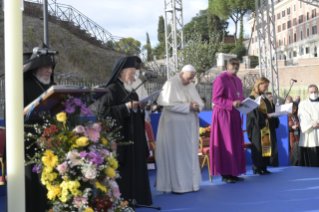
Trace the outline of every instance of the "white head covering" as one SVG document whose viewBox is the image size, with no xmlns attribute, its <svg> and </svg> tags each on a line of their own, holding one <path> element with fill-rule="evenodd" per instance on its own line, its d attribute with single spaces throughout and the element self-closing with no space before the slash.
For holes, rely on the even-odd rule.
<svg viewBox="0 0 319 212">
<path fill-rule="evenodd" d="M 182 68 L 181 72 L 188 72 L 186 71 L 196 72 L 195 68 L 191 65 L 189 64 L 187 65 L 186 65 Z"/>
</svg>

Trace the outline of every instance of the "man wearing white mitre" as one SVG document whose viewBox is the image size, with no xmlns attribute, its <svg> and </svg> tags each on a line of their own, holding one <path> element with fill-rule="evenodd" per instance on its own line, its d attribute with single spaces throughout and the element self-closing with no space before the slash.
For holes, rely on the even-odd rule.
<svg viewBox="0 0 319 212">
<path fill-rule="evenodd" d="M 196 74 L 195 68 L 191 65 L 186 65 L 179 74 L 171 78 L 164 84 L 163 89 L 157 101 L 158 105 L 164 106 L 164 108 L 159 123 L 157 135 L 157 147 L 156 151 L 157 171 L 157 190 L 167 192 L 178 193 L 178 194 L 195 191 L 199 190 L 199 185 L 202 181 L 201 176 L 198 157 L 199 129 L 199 121 L 198 114 L 204 106 L 202 101 L 192 81 Z"/>
<path fill-rule="evenodd" d="M 318 87 L 315 85 L 310 85 L 308 88 L 308 95 L 309 99 L 306 99 L 300 102 L 298 112 L 298 116 L 301 128 L 301 131 L 299 143 L 301 153 L 300 164 L 302 166 L 315 167 L 319 167 L 319 108 Z"/>
</svg>

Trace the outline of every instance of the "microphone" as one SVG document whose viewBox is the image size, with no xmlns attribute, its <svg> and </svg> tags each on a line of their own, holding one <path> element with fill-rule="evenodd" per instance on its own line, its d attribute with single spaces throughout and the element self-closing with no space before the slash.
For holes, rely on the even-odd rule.
<svg viewBox="0 0 319 212">
<path fill-rule="evenodd" d="M 142 75 L 149 78 L 157 78 L 157 76 L 146 72 L 143 72 Z"/>
<path fill-rule="evenodd" d="M 39 49 L 39 47 L 35 47 L 33 50 L 33 53 L 39 55 L 56 55 L 54 54 L 58 55 L 59 53 L 58 51 L 47 49 Z"/>
<path fill-rule="evenodd" d="M 297 81 L 298 80 L 292 79 L 291 80 L 296 83 Z"/>
</svg>

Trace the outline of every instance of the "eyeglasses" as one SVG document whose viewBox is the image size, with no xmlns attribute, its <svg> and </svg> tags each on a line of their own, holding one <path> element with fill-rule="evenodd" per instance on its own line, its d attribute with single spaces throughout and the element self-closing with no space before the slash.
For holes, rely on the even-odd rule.
<svg viewBox="0 0 319 212">
<path fill-rule="evenodd" d="M 235 65 L 239 66 L 239 63 L 231 63 L 232 66 L 236 66 Z"/>
</svg>

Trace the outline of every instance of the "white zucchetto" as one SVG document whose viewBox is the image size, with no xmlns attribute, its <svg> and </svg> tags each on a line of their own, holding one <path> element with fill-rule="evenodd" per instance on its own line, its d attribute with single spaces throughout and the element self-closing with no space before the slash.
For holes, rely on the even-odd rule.
<svg viewBox="0 0 319 212">
<path fill-rule="evenodd" d="M 181 72 L 188 72 L 186 71 L 196 72 L 195 68 L 191 65 L 189 64 L 187 65 L 186 65 L 182 68 Z"/>
</svg>

